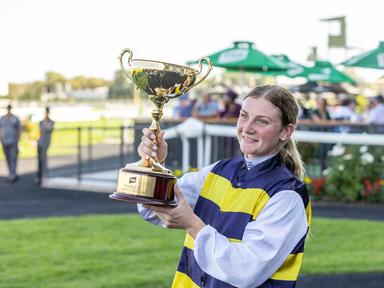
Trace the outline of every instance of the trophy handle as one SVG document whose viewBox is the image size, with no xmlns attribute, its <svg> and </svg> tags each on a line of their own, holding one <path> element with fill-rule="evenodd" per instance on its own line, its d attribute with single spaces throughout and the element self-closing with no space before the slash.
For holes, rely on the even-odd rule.
<svg viewBox="0 0 384 288">
<path fill-rule="evenodd" d="M 127 72 L 123 63 L 123 57 L 125 53 L 128 53 L 128 63 L 129 67 L 131 64 L 131 60 L 133 56 L 133 55 L 132 51 L 128 48 L 122 50 L 118 58 L 120 63 L 121 68 L 125 75 L 133 82 L 133 81 L 129 73 Z"/>
<path fill-rule="evenodd" d="M 203 77 L 201 78 L 191 86 L 183 92 L 183 94 L 190 90 L 192 88 L 196 86 L 202 82 L 208 75 L 212 69 L 212 62 L 209 57 L 204 57 L 199 60 L 199 70 L 197 74 L 199 74 L 201 73 L 203 69 L 203 65 L 202 65 L 204 61 L 207 62 L 208 66 L 208 68 L 205 74 L 205 75 L 201 76 Z"/>
</svg>

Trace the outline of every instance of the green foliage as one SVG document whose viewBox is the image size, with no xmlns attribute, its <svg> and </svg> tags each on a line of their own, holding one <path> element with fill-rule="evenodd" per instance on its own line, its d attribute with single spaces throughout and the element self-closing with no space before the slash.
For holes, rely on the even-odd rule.
<svg viewBox="0 0 384 288">
<path fill-rule="evenodd" d="M 110 87 L 109 92 L 109 98 L 121 98 L 132 99 L 133 97 L 133 85 L 127 78 L 121 70 L 119 70 L 115 72 L 114 78 Z"/>
<path fill-rule="evenodd" d="M 92 89 L 105 86 L 110 86 L 112 82 L 103 79 L 92 77 L 90 77 L 78 76 L 68 80 L 73 90 L 74 89 L 81 89 L 90 88 Z"/>
<path fill-rule="evenodd" d="M 111 85 L 110 81 L 98 78 L 92 77 L 78 76 L 71 79 L 66 79 L 62 74 L 55 72 L 51 71 L 46 73 L 45 80 L 41 81 L 36 81 L 32 83 L 18 84 L 9 84 L 9 96 L 12 98 L 16 98 L 22 100 L 39 100 L 42 93 L 46 92 L 55 93 L 59 86 L 63 89 L 68 82 L 73 89 L 84 89 L 88 88 L 92 89 Z"/>
<path fill-rule="evenodd" d="M 297 144 L 297 148 L 301 156 L 303 162 L 307 164 L 310 163 L 311 160 L 317 158 L 317 154 L 316 153 L 318 148 L 318 144 L 306 142 L 298 142 Z"/>
<path fill-rule="evenodd" d="M 19 288 L 39 287 L 54 288 L 91 288 L 114 287 L 137 288 L 170 287 L 182 247 L 185 231 L 175 230 L 156 227 L 144 221 L 137 215 L 108 215 L 106 216 L 91 216 L 0 221 L 0 287 Z M 384 223 L 371 221 L 320 219 L 314 218 L 312 224 L 309 238 L 306 243 L 302 274 L 350 273 L 365 272 L 384 272 L 384 251 L 381 246 L 384 235 Z"/>
<path fill-rule="evenodd" d="M 61 83 L 64 84 L 65 82 L 65 77 L 61 74 L 57 72 L 52 71 L 48 71 L 45 76 L 45 80 L 46 84 L 51 85 L 53 85 L 57 83 Z"/>
<path fill-rule="evenodd" d="M 323 172 L 326 180 L 326 195 L 335 200 L 352 201 L 359 201 L 363 200 L 372 201 L 379 201 L 384 200 L 384 189 L 382 181 L 384 169 L 384 157 L 380 151 L 371 148 L 369 152 L 367 146 L 356 147 L 358 146 L 345 147 L 341 145 L 335 145 L 330 153 L 330 166 Z"/>
</svg>

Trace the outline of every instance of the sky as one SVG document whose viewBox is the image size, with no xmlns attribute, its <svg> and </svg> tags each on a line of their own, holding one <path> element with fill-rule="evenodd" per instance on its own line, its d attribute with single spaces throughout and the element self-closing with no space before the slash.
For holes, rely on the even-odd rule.
<svg viewBox="0 0 384 288">
<path fill-rule="evenodd" d="M 111 80 L 115 71 L 119 69 L 117 57 L 123 48 L 130 48 L 134 54 L 134 58 L 157 60 L 179 64 L 201 57 L 231 46 L 233 41 L 244 40 L 253 42 L 256 48 L 267 54 L 286 54 L 294 61 L 306 64 L 307 56 L 312 46 L 318 47 L 319 57 L 337 62 L 367 50 L 376 48 L 380 41 L 384 41 L 384 19 L 382 15 L 384 0 L 272 0 L 264 1 L 250 0 L 222 1 L 210 0 L 177 1 L 173 0 L 138 0 L 134 1 L 122 0 L 1 0 L 0 8 L 0 94 L 6 94 L 9 82 L 16 83 L 31 82 L 44 79 L 46 71 L 55 71 L 69 78 L 80 75 L 91 77 L 98 77 Z M 347 45 L 355 48 L 346 51 L 339 49 L 327 50 L 327 36 L 333 26 L 319 19 L 346 16 L 347 26 Z"/>
</svg>

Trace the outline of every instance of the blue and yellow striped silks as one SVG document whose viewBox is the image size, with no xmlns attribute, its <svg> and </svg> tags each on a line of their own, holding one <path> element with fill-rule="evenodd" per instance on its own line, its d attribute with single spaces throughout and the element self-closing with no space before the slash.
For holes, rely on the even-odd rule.
<svg viewBox="0 0 384 288">
<path fill-rule="evenodd" d="M 193 282 L 191 278 L 186 274 L 178 271 L 176 271 L 176 272 L 172 286 L 172 288 L 198 288 L 201 286 L 199 286 Z"/>
<path fill-rule="evenodd" d="M 257 166 L 248 171 L 243 170 L 243 162 L 238 158 L 219 162 L 207 176 L 195 208 L 195 212 L 205 223 L 210 225 L 232 242 L 237 242 L 241 241 L 246 225 L 250 222 L 255 220 L 268 201 L 274 194 L 284 190 L 294 190 L 302 197 L 303 203 L 306 208 L 308 224 L 309 225 L 311 217 L 311 209 L 306 188 L 281 162 L 276 156 Z M 184 287 L 212 287 L 216 288 L 233 286 L 222 282 L 204 273 L 200 268 L 193 255 L 194 239 L 187 233 L 177 272 L 174 279 L 173 288 Z M 304 236 L 275 274 L 260 287 L 294 287 L 300 270 L 303 256 L 305 238 Z"/>
<path fill-rule="evenodd" d="M 268 194 L 263 189 L 257 188 L 251 188 L 245 189 L 233 187 L 231 183 L 225 178 L 212 173 L 209 173 L 207 177 L 202 190 L 200 196 L 216 204 L 219 208 L 221 212 L 239 212 L 249 214 L 254 220 L 264 207 L 270 198 Z"/>
</svg>

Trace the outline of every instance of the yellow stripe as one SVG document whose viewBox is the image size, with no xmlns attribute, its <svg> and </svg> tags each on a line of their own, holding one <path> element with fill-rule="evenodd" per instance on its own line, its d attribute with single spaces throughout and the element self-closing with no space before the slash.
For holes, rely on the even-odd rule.
<svg viewBox="0 0 384 288">
<path fill-rule="evenodd" d="M 185 239 L 184 246 L 192 250 L 194 250 L 194 240 L 191 235 L 187 233 Z M 226 238 L 230 241 L 228 242 L 241 242 L 241 240 L 240 239 L 230 238 Z"/>
<path fill-rule="evenodd" d="M 185 239 L 184 246 L 192 250 L 194 249 L 194 240 L 191 235 L 187 233 Z"/>
<path fill-rule="evenodd" d="M 306 208 L 306 213 L 308 226 L 310 226 L 311 222 L 312 214 L 311 202 L 309 201 Z"/>
<path fill-rule="evenodd" d="M 199 288 L 199 286 L 195 284 L 189 276 L 184 273 L 177 271 L 176 272 L 172 286 L 172 288 Z"/>
<path fill-rule="evenodd" d="M 223 177 L 213 173 L 209 173 L 202 189 L 201 196 L 213 202 L 220 207 L 220 210 L 224 212 L 240 212 L 250 214 L 255 219 L 260 212 L 265 206 L 270 197 L 263 189 L 256 188 L 242 189 L 233 187 L 230 181 Z"/>
<path fill-rule="evenodd" d="M 303 253 L 299 253 L 297 254 L 290 254 L 283 264 L 271 278 L 272 279 L 276 280 L 295 281 L 297 280 L 301 265 L 303 256 Z"/>
</svg>

